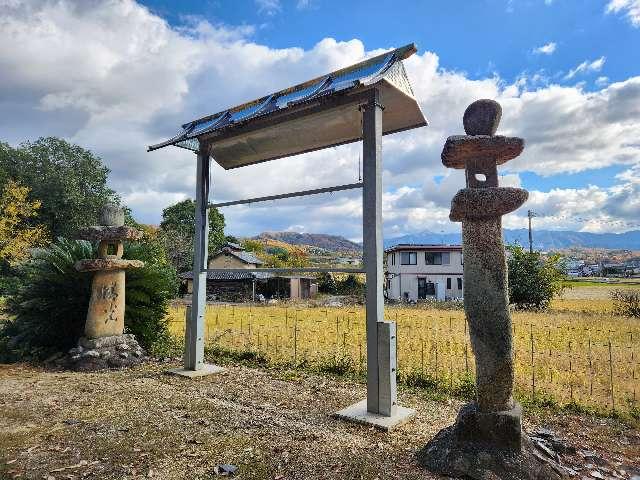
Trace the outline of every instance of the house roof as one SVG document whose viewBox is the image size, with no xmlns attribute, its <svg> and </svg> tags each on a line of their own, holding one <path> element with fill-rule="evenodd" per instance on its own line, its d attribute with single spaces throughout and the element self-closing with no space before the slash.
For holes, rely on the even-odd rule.
<svg viewBox="0 0 640 480">
<path fill-rule="evenodd" d="M 269 272 L 253 272 L 249 271 L 245 272 L 229 271 L 230 272 L 219 271 L 215 272 L 207 272 L 207 280 L 227 280 L 231 281 L 236 280 L 268 279 L 273 278 L 295 279 L 297 278 L 304 279 L 315 280 L 315 277 L 302 275 L 280 275 Z M 179 274 L 179 278 L 184 279 L 193 279 L 193 272 L 190 271 Z"/>
<path fill-rule="evenodd" d="M 275 275 L 268 272 L 250 272 L 252 271 L 244 272 L 231 271 L 227 272 L 220 271 L 216 272 L 207 272 L 207 280 L 225 280 L 229 281 L 238 280 L 244 280 L 263 279 L 273 278 Z M 182 279 L 193 279 L 193 272 L 189 272 L 184 272 L 178 276 Z"/>
<path fill-rule="evenodd" d="M 224 247 L 214 254 L 211 258 L 214 258 L 222 254 L 228 254 L 233 256 L 245 263 L 259 265 L 263 264 L 263 261 L 250 252 L 248 252 L 243 249 L 238 250 L 228 247 Z"/>
<path fill-rule="evenodd" d="M 414 44 L 405 46 L 246 103 L 185 123 L 175 136 L 161 143 L 148 147 L 149 151 L 173 145 L 199 152 L 201 144 L 206 144 L 213 159 L 225 169 L 234 168 L 360 140 L 362 136 L 360 105 L 364 97 L 356 95 L 374 87 L 380 91 L 384 106 L 382 126 L 384 134 L 395 132 L 427 125 L 426 121 L 415 98 L 402 61 L 418 51 Z"/>
<path fill-rule="evenodd" d="M 389 253 L 397 251 L 409 250 L 413 251 L 417 250 L 424 251 L 462 251 L 462 245 L 436 244 L 398 244 L 386 249 L 385 248 L 385 253 Z"/>
</svg>

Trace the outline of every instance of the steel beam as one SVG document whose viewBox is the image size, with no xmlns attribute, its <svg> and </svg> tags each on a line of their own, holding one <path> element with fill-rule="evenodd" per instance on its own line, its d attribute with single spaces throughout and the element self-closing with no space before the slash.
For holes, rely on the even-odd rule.
<svg viewBox="0 0 640 480">
<path fill-rule="evenodd" d="M 330 268 L 314 267 L 304 267 L 300 268 L 228 268 L 206 269 L 205 272 L 220 273 L 238 273 L 255 272 L 278 273 L 328 273 L 332 272 L 345 273 L 365 273 L 365 269 L 351 268 L 343 268 L 335 267 L 337 268 L 328 267 Z"/>
<path fill-rule="evenodd" d="M 295 192 L 289 193 L 258 197 L 248 199 L 224 202 L 209 204 L 209 208 L 217 208 L 245 204 L 255 203 L 273 200 L 320 194 L 359 188 L 362 188 L 363 184 L 361 183 L 354 183 L 352 184 L 348 184 L 336 186 Z"/>
<path fill-rule="evenodd" d="M 209 228 L 208 215 L 209 177 L 210 159 L 207 148 L 200 147 L 200 151 L 197 155 L 196 190 L 195 221 L 193 275 L 193 287 L 191 316 L 186 326 L 185 337 L 185 345 L 184 366 L 185 370 L 191 370 L 195 371 L 204 369 L 204 319 L 206 303 L 206 273 L 208 253 L 208 232 Z"/>
<path fill-rule="evenodd" d="M 382 167 L 381 163 L 382 127 L 382 110 L 378 89 L 373 88 L 370 92 L 363 114 L 363 256 L 366 274 L 366 328 L 367 350 L 367 412 L 380 413 L 378 350 L 378 322 L 384 321 L 383 286 L 383 249 L 382 226 Z"/>
</svg>

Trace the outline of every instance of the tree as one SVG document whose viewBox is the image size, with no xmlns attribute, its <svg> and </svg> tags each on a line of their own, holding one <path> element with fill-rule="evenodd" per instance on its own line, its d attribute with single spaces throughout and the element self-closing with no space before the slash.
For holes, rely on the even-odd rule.
<svg viewBox="0 0 640 480">
<path fill-rule="evenodd" d="M 550 255 L 544 260 L 538 252 L 530 253 L 518 245 L 509 247 L 508 266 L 509 294 L 511 304 L 523 309 L 544 309 L 548 307 L 552 299 L 563 291 L 564 272 L 560 255 Z"/>
<path fill-rule="evenodd" d="M 80 228 L 96 223 L 102 206 L 106 203 L 119 201 L 117 194 L 107 186 L 108 169 L 99 158 L 89 151 L 55 137 L 39 138 L 34 143 L 26 142 L 15 149 L 4 143 L 0 143 L 0 168 L 4 173 L 0 178 L 4 185 L 8 179 L 12 179 L 31 189 L 31 197 L 42 202 L 37 221 L 43 223 L 54 238 L 61 236 L 72 237 Z"/>
<path fill-rule="evenodd" d="M 191 270 L 193 261 L 193 245 L 195 210 L 195 200 L 188 199 L 163 209 L 162 220 L 160 226 L 165 246 L 171 263 L 181 272 Z M 212 254 L 223 246 L 226 241 L 224 233 L 225 222 L 224 217 L 216 208 L 210 208 L 209 213 L 209 240 L 208 244 L 209 254 Z"/>
<path fill-rule="evenodd" d="M 318 291 L 322 293 L 335 294 L 337 293 L 338 289 L 336 281 L 333 275 L 329 272 L 324 272 L 319 274 L 317 278 L 318 282 Z"/>
<path fill-rule="evenodd" d="M 9 264 L 26 259 L 31 248 L 42 245 L 47 238 L 47 232 L 45 227 L 41 225 L 30 226 L 29 221 L 37 217 L 42 202 L 29 200 L 29 188 L 22 186 L 13 180 L 9 180 L 4 185 L 0 199 L 0 260 Z"/>
</svg>

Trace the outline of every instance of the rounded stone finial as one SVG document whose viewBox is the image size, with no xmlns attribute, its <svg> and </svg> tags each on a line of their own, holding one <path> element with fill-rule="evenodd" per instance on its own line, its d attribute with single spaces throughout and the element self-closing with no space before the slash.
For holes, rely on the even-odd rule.
<svg viewBox="0 0 640 480">
<path fill-rule="evenodd" d="M 480 99 L 470 104 L 464 112 L 463 120 L 464 130 L 467 135 L 493 135 L 495 134 L 501 119 L 502 109 L 499 103 L 494 100 L 488 99 Z"/>
<path fill-rule="evenodd" d="M 100 218 L 100 225 L 107 226 L 124 226 L 124 211 L 119 205 L 113 204 L 107 204 L 102 207 Z"/>
</svg>

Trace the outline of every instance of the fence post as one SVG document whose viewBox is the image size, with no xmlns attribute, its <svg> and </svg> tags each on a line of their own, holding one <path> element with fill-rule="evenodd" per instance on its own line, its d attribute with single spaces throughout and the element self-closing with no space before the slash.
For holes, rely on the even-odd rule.
<svg viewBox="0 0 640 480">
<path fill-rule="evenodd" d="M 614 392 L 613 373 L 612 350 L 612 345 L 611 340 L 610 338 L 608 343 L 609 357 L 609 362 L 610 384 L 610 390 L 612 406 L 612 410 L 615 411 L 615 399 Z"/>
<path fill-rule="evenodd" d="M 296 319 L 294 322 L 294 368 L 297 364 L 297 312 L 296 314 Z"/>
<path fill-rule="evenodd" d="M 588 352 L 589 370 L 590 392 L 590 396 L 592 399 L 593 393 L 593 378 L 592 357 L 592 349 L 590 336 L 589 335 L 588 342 Z"/>
<path fill-rule="evenodd" d="M 570 396 L 571 402 L 572 404 L 574 400 L 573 395 L 573 379 L 572 358 L 572 343 L 570 340 L 568 345 L 569 353 L 569 376 Z"/>
<path fill-rule="evenodd" d="M 530 332 L 531 354 L 531 358 L 532 380 L 532 402 L 536 401 L 535 400 L 535 367 L 534 346 L 533 325 L 531 322 L 530 327 Z"/>
</svg>

